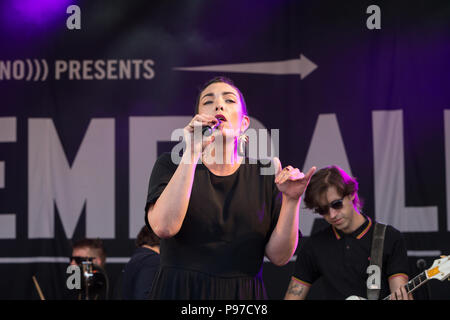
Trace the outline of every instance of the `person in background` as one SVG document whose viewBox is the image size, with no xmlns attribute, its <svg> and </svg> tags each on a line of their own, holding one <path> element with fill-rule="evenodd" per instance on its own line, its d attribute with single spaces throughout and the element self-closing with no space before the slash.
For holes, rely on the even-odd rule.
<svg viewBox="0 0 450 320">
<path fill-rule="evenodd" d="M 143 226 L 138 235 L 135 243 L 137 247 L 128 263 L 125 266 L 123 271 L 122 288 L 123 288 L 122 297 L 125 300 L 142 300 L 147 299 L 154 279 L 159 269 L 160 263 L 160 241 L 153 231 L 145 226 Z"/>
<path fill-rule="evenodd" d="M 76 265 L 80 267 L 81 271 L 81 290 L 71 290 L 70 294 L 66 294 L 67 299 L 88 300 L 107 300 L 109 295 L 109 280 L 105 269 L 107 254 L 102 240 L 98 238 L 94 239 L 85 238 L 75 242 L 72 246 L 72 254 L 70 258 L 70 265 Z"/>
<path fill-rule="evenodd" d="M 107 258 L 106 252 L 101 239 L 81 239 L 74 243 L 72 247 L 72 254 L 70 262 L 71 265 L 80 265 L 82 260 L 85 258 L 93 258 L 92 261 L 95 264 L 103 268 L 104 268 L 106 261 L 106 256 Z"/>
</svg>

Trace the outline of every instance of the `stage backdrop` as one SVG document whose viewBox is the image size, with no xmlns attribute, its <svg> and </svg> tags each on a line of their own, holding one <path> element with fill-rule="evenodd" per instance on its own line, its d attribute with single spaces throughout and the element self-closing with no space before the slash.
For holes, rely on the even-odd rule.
<svg viewBox="0 0 450 320">
<path fill-rule="evenodd" d="M 429 265 L 435 258 L 450 251 L 450 5 L 448 1 L 167 1 L 61 1 L 4 0 L 0 8 L 0 299 L 37 299 L 31 276 L 36 276 L 47 299 L 61 299 L 64 286 L 71 241 L 86 237 L 98 237 L 104 240 L 108 255 L 107 268 L 115 293 L 121 269 L 134 250 L 134 239 L 144 222 L 144 208 L 149 176 L 156 157 L 176 145 L 170 138 L 174 129 L 184 127 L 192 116 L 199 86 L 216 75 L 225 75 L 233 79 L 245 96 L 253 128 L 267 129 L 275 146 L 267 156 L 278 155 L 283 165 L 292 165 L 301 169 L 337 164 L 358 178 L 365 214 L 403 231 L 411 264 L 411 275 L 416 275 L 416 260 L 423 257 Z M 282 299 L 293 267 L 294 260 L 282 268 L 264 263 L 264 277 L 270 299 Z M 300 215 L 300 245 L 325 222 L 303 209 Z M 449 283 L 431 281 L 431 298 L 450 298 Z M 320 298 L 320 282 L 312 291 L 310 298 Z"/>
</svg>

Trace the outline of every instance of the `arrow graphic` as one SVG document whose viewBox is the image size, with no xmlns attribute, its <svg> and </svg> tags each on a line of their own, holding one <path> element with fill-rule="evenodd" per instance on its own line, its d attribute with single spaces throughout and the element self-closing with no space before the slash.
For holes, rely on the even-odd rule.
<svg viewBox="0 0 450 320">
<path fill-rule="evenodd" d="M 299 74 L 302 80 L 318 67 L 317 65 L 300 53 L 300 58 L 288 60 L 267 62 L 248 63 L 217 65 L 206 66 L 188 67 L 176 67 L 172 70 L 184 71 L 205 72 L 211 72 L 209 71 L 218 72 L 241 73 L 246 73 L 269 74 L 278 75 Z"/>
</svg>

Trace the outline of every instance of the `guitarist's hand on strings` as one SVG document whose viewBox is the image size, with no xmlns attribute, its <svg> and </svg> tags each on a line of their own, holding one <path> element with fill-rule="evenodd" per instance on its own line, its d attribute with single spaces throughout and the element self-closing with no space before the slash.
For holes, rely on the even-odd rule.
<svg viewBox="0 0 450 320">
<path fill-rule="evenodd" d="M 412 295 L 413 294 L 408 294 L 404 286 L 400 286 L 399 288 L 390 295 L 390 300 L 413 300 Z"/>
</svg>

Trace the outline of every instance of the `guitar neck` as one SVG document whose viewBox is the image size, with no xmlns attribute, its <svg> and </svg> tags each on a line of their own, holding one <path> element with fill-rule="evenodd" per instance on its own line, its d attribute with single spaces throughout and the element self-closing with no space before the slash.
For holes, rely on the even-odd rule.
<svg viewBox="0 0 450 320">
<path fill-rule="evenodd" d="M 427 278 L 426 271 L 424 271 L 412 279 L 406 284 L 404 286 L 408 294 L 411 293 L 421 286 L 426 283 L 429 279 Z M 388 295 L 387 297 L 382 300 L 389 300 L 391 295 Z"/>
</svg>

